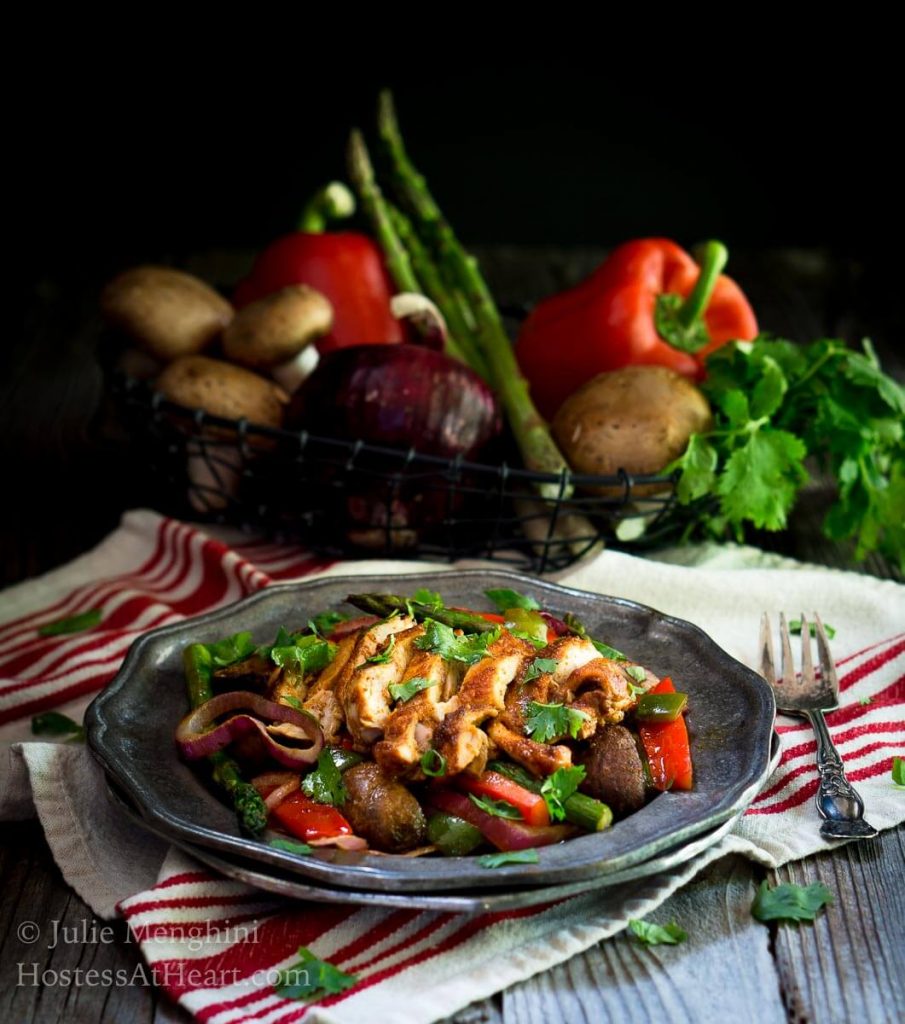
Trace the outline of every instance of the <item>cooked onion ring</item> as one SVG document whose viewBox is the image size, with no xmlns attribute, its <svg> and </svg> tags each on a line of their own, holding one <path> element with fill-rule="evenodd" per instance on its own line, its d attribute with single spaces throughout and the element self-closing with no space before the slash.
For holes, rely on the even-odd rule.
<svg viewBox="0 0 905 1024">
<path fill-rule="evenodd" d="M 244 691 L 234 691 L 217 695 L 187 714 L 177 727 L 175 738 L 182 755 L 191 761 L 210 756 L 241 736 L 258 732 L 270 755 L 281 764 L 289 768 L 298 768 L 315 762 L 324 744 L 324 737 L 319 725 L 313 717 L 288 705 L 270 701 L 255 693 Z M 300 747 L 285 744 L 287 739 L 308 741 L 308 746 Z M 231 711 L 240 712 L 216 724 L 217 719 Z"/>
</svg>

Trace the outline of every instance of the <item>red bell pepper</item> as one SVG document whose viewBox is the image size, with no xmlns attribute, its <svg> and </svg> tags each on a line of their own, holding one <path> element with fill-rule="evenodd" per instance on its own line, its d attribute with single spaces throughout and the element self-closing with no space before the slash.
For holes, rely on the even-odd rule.
<svg viewBox="0 0 905 1024">
<path fill-rule="evenodd" d="M 353 345 L 396 343 L 406 340 L 403 325 L 391 314 L 390 303 L 393 290 L 379 247 L 368 236 L 353 232 L 325 232 L 328 217 L 349 215 L 354 209 L 354 201 L 346 189 L 347 203 L 338 210 L 329 197 L 336 194 L 337 186 L 331 184 L 315 196 L 304 212 L 297 231 L 276 240 L 259 255 L 249 276 L 237 286 L 233 303 L 239 308 L 291 284 L 304 283 L 322 293 L 333 306 L 334 321 L 331 331 L 316 343 L 321 353 Z"/>
<path fill-rule="evenodd" d="M 492 816 L 479 808 L 466 796 L 453 790 L 438 788 L 430 793 L 429 800 L 434 807 L 460 818 L 475 826 L 489 842 L 501 851 L 519 850 L 549 845 L 560 842 L 574 833 L 574 829 L 566 825 L 530 826 L 524 822 Z"/>
<path fill-rule="evenodd" d="M 534 826 L 545 826 L 550 824 L 549 812 L 545 800 L 540 795 L 529 790 L 503 775 L 493 771 L 485 771 L 478 777 L 461 774 L 456 776 L 454 782 L 457 787 L 477 796 L 504 801 L 514 807 L 520 812 L 525 823 Z"/>
<path fill-rule="evenodd" d="M 684 716 L 680 714 L 673 722 L 639 724 L 638 730 L 650 769 L 653 786 L 662 791 L 670 789 L 687 790 L 692 788 L 693 772 L 688 734 Z M 673 693 L 676 689 L 668 676 L 649 692 L 654 693 Z"/>
<path fill-rule="evenodd" d="M 551 418 L 566 398 L 598 373 L 638 364 L 663 365 L 692 378 L 702 378 L 705 356 L 730 340 L 754 339 L 759 329 L 751 306 L 735 282 L 720 273 L 728 255 L 719 242 L 707 243 L 700 268 L 688 253 L 670 240 L 654 238 L 631 241 L 617 248 L 591 276 L 578 286 L 540 302 L 522 325 L 516 348 L 517 359 L 531 387 L 531 394 L 543 414 Z"/>
<path fill-rule="evenodd" d="M 273 818 L 290 833 L 300 839 L 305 841 L 353 834 L 351 826 L 341 813 L 333 807 L 315 802 L 300 791 L 296 791 L 283 800 L 271 813 Z"/>
</svg>

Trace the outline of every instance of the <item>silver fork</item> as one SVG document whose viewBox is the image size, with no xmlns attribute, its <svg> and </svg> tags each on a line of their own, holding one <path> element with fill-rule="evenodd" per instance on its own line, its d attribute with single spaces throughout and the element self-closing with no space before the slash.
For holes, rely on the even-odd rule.
<svg viewBox="0 0 905 1024">
<path fill-rule="evenodd" d="M 818 812 L 824 820 L 819 831 L 827 839 L 873 838 L 879 832 L 863 820 L 864 802 L 846 778 L 842 760 L 835 747 L 827 727 L 823 712 L 838 707 L 838 681 L 825 630 L 819 616 L 815 611 L 814 616 L 820 665 L 820 678 L 816 678 L 811 655 L 810 628 L 805 616 L 801 615 L 802 656 L 800 677 L 795 672 L 788 627 L 784 614 L 780 613 L 780 637 L 782 657 L 782 677 L 776 678 L 769 618 L 765 612 L 762 618 L 760 642 L 761 654 L 761 673 L 773 690 L 780 710 L 803 716 L 809 720 L 817 739 L 817 766 L 820 780 L 816 800 Z"/>
</svg>

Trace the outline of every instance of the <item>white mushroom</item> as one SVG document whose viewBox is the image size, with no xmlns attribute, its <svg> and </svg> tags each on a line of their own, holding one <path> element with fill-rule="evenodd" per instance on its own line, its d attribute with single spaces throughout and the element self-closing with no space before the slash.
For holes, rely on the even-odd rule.
<svg viewBox="0 0 905 1024">
<path fill-rule="evenodd" d="M 320 293 L 304 284 L 293 284 L 251 303 L 240 311 L 223 334 L 223 352 L 228 359 L 255 370 L 269 371 L 291 394 L 313 369 L 317 362 L 313 341 L 329 332 L 333 323 L 333 310 L 329 301 Z"/>
</svg>

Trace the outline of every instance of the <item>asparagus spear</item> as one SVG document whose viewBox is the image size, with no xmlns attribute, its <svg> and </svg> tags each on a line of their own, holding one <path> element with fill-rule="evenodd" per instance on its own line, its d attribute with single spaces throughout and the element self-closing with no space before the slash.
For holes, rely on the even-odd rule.
<svg viewBox="0 0 905 1024">
<path fill-rule="evenodd" d="M 429 618 L 455 629 L 460 629 L 468 633 L 477 633 L 490 632 L 499 627 L 497 623 L 490 622 L 478 615 L 463 611 L 445 608 L 436 608 L 399 595 L 370 593 L 348 595 L 347 602 L 371 614 L 386 618 L 395 612 L 410 612 L 419 621 Z"/>
<path fill-rule="evenodd" d="M 490 382 L 500 396 L 526 466 L 535 471 L 553 473 L 568 473 L 568 465 L 531 399 L 527 382 L 522 376 L 492 296 L 481 274 L 476 261 L 461 245 L 432 196 L 423 177 L 412 165 L 404 146 L 390 93 L 385 91 L 380 94 L 378 108 L 378 129 L 392 162 L 394 182 L 398 191 L 416 218 L 426 237 L 433 241 L 440 261 L 465 294 L 476 319 L 478 342 L 491 374 Z M 552 482 L 541 486 L 541 493 L 548 498 L 560 498 L 560 484 Z M 570 496 L 572 489 L 565 476 L 562 488 L 562 497 Z"/>
<path fill-rule="evenodd" d="M 361 132 L 356 129 L 350 133 L 347 153 L 349 174 L 361 200 L 362 206 L 371 223 L 376 236 L 385 256 L 388 270 L 400 292 L 424 293 L 423 289 L 414 270 L 406 247 L 402 244 L 375 176 L 367 147 Z M 452 333 L 448 333 L 445 345 L 446 353 L 468 365 L 469 361 Z"/>
<path fill-rule="evenodd" d="M 568 796 L 562 805 L 567 820 L 591 832 L 604 830 L 612 824 L 613 817 L 611 808 L 606 804 L 582 793 L 576 792 Z M 542 780 L 537 779 L 521 766 L 502 761 L 490 761 L 487 768 L 500 773 L 533 792 L 541 794 Z"/>
<path fill-rule="evenodd" d="M 241 825 L 250 835 L 258 835 L 265 829 L 267 821 L 267 811 L 262 798 L 252 785 L 243 779 L 238 764 L 221 750 L 208 757 L 214 781 L 230 795 Z M 211 682 L 213 667 L 210 652 L 204 644 L 190 644 L 184 649 L 183 660 L 189 699 L 192 708 L 198 707 L 213 696 Z"/>
<path fill-rule="evenodd" d="M 439 270 L 414 228 L 410 220 L 400 209 L 386 200 L 387 213 L 399 239 L 408 252 L 412 266 L 427 295 L 440 309 L 451 333 L 466 356 L 469 366 L 489 381 L 489 372 L 480 350 L 472 341 L 473 327 L 466 322 L 461 306 L 446 287 Z"/>
</svg>

